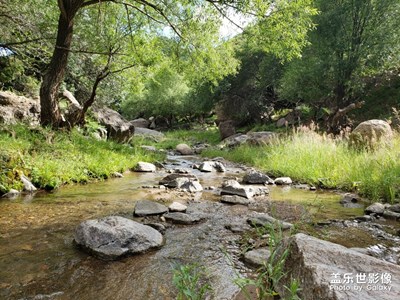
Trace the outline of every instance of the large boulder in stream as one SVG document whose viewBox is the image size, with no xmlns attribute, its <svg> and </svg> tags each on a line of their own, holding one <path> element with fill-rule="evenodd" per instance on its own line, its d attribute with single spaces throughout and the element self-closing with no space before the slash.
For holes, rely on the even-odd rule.
<svg viewBox="0 0 400 300">
<path fill-rule="evenodd" d="M 142 216 L 157 215 L 162 214 L 168 212 L 168 207 L 166 207 L 166 206 L 153 201 L 147 200 L 140 200 L 136 202 L 134 210 L 134 215 L 137 216 Z"/>
<path fill-rule="evenodd" d="M 289 248 L 289 253 L 285 261 L 283 269 L 283 276 L 276 287 L 277 291 L 284 300 L 289 297 L 290 290 L 285 287 L 290 286 L 291 279 L 296 279 L 301 287 L 297 294 L 301 299 L 314 300 L 338 300 L 353 299 L 374 300 L 378 299 L 385 300 L 399 299 L 400 291 L 400 266 L 380 260 L 336 244 L 300 233 L 280 242 L 276 251 L 275 262 L 279 261 L 285 251 Z"/>
<path fill-rule="evenodd" d="M 149 226 L 144 225 L 126 218 L 118 216 L 112 216 L 99 219 L 88 220 L 81 223 L 77 228 L 75 232 L 74 240 L 77 245 L 92 254 L 106 260 L 114 260 L 128 255 L 142 253 L 150 249 L 161 247 L 164 241 L 161 233 Z"/>
</svg>

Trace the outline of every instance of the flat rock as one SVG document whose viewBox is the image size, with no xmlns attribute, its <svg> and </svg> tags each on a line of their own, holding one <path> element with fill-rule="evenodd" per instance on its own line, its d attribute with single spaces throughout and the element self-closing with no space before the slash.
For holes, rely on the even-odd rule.
<svg viewBox="0 0 400 300">
<path fill-rule="evenodd" d="M 221 191 L 221 195 L 235 195 L 243 197 L 249 199 L 253 197 L 254 193 L 254 192 L 251 188 L 242 186 L 235 180 L 228 180 L 223 183 Z"/>
<path fill-rule="evenodd" d="M 383 213 L 383 217 L 387 219 L 396 220 L 400 220 L 400 213 L 395 212 L 390 210 L 385 210 Z"/>
<path fill-rule="evenodd" d="M 244 254 L 244 262 L 249 265 L 253 267 L 260 267 L 264 265 L 268 260 L 271 254 L 269 248 L 260 248 L 253 250 L 249 251 Z"/>
<path fill-rule="evenodd" d="M 368 214 L 372 214 L 372 213 L 380 215 L 382 215 L 385 210 L 385 206 L 381 203 L 377 202 L 372 204 L 365 209 L 365 213 Z"/>
<path fill-rule="evenodd" d="M 169 208 L 168 206 L 170 212 L 185 212 L 187 210 L 187 206 L 181 203 L 177 202 L 173 202 L 173 203 L 169 205 Z"/>
<path fill-rule="evenodd" d="M 231 204 L 235 204 L 248 205 L 255 202 L 253 199 L 250 199 L 236 195 L 223 195 L 220 200 L 221 202 Z"/>
<path fill-rule="evenodd" d="M 7 193 L 1 196 L 1 197 L 6 198 L 13 198 L 17 197 L 20 193 L 19 191 L 14 189 L 10 189 Z"/>
<path fill-rule="evenodd" d="M 388 206 L 388 210 L 398 213 L 400 213 L 400 204 L 398 203 L 393 205 L 392 204 L 389 208 Z"/>
<path fill-rule="evenodd" d="M 274 182 L 277 185 L 288 185 L 292 184 L 292 179 L 289 177 L 279 177 L 275 179 Z"/>
<path fill-rule="evenodd" d="M 134 215 L 137 216 L 157 215 L 162 214 L 168 211 L 168 209 L 165 205 L 159 204 L 159 203 L 147 200 L 139 200 L 138 202 L 137 200 L 134 210 Z"/>
<path fill-rule="evenodd" d="M 398 299 L 400 291 L 400 266 L 363 254 L 340 245 L 325 241 L 300 233 L 284 240 L 277 246 L 276 257 L 276 263 L 288 248 L 289 252 L 283 267 L 283 276 L 276 287 L 277 291 L 283 299 L 289 298 L 289 290 L 284 286 L 289 286 L 292 278 L 296 279 L 299 283 L 298 296 L 302 299 L 346 300 L 351 299 L 376 300 L 376 299 L 389 300 Z"/>
<path fill-rule="evenodd" d="M 265 226 L 270 225 L 275 226 L 279 226 L 284 230 L 293 228 L 293 224 L 287 222 L 281 221 L 265 213 L 255 213 L 254 216 L 250 217 L 247 221 L 250 225 L 255 226 Z"/>
<path fill-rule="evenodd" d="M 164 215 L 164 217 L 166 220 L 176 224 L 182 224 L 187 225 L 194 224 L 199 222 L 203 219 L 201 216 L 192 214 L 188 214 L 180 212 L 172 212 Z"/>
<path fill-rule="evenodd" d="M 156 166 L 154 164 L 146 162 L 138 162 L 134 169 L 134 171 L 139 172 L 155 172 L 156 170 Z"/>
<path fill-rule="evenodd" d="M 75 232 L 74 239 L 75 243 L 82 248 L 90 253 L 95 255 L 103 259 L 110 260 L 118 259 L 127 255 L 141 253 L 153 248 L 157 248 L 163 245 L 163 236 L 156 230 L 148 226 L 136 222 L 129 219 L 117 216 L 111 216 L 106 218 L 83 221 L 77 228 Z"/>
</svg>

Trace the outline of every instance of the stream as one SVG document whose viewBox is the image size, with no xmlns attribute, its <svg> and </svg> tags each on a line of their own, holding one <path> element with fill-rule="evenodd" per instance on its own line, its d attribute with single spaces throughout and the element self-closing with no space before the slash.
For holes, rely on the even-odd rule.
<svg viewBox="0 0 400 300">
<path fill-rule="evenodd" d="M 228 205 L 219 202 L 218 188 L 226 177 L 242 177 L 247 168 L 226 163 L 227 173 L 204 173 L 191 169 L 206 189 L 202 193 L 192 194 L 186 192 L 158 189 L 158 181 L 168 174 L 168 169 L 181 168 L 191 168 L 192 164 L 199 161 L 199 157 L 169 156 L 164 169 L 155 173 L 144 173 L 126 172 L 123 177 L 91 184 L 67 186 L 51 193 L 41 191 L 35 194 L 20 196 L 14 199 L 0 199 L 0 299 L 141 299 L 175 299 L 177 291 L 172 282 L 173 267 L 180 264 L 195 263 L 205 267 L 213 292 L 212 299 L 234 299 L 240 290 L 233 282 L 236 277 L 247 276 L 254 272 L 241 261 L 241 250 L 238 242 L 242 233 L 226 229 L 230 225 L 245 225 L 247 217 L 254 211 L 273 213 L 277 218 L 294 223 L 302 223 L 301 229 L 319 237 L 350 247 L 363 247 L 380 245 L 399 248 L 400 242 L 395 232 L 399 229 L 399 224 L 381 221 L 375 225 L 362 226 L 353 218 L 363 215 L 364 208 L 345 208 L 340 205 L 341 194 L 331 191 L 316 191 L 286 186 L 270 186 L 270 195 L 257 200 L 254 206 Z M 102 261 L 79 250 L 72 244 L 75 227 L 84 220 L 112 215 L 118 215 L 143 222 L 156 221 L 160 222 L 159 217 L 145 218 L 132 218 L 135 201 L 145 199 L 167 204 L 176 201 L 188 204 L 188 211 L 202 214 L 207 221 L 193 225 L 176 225 L 166 224 L 165 244 L 161 249 L 115 261 Z"/>
</svg>

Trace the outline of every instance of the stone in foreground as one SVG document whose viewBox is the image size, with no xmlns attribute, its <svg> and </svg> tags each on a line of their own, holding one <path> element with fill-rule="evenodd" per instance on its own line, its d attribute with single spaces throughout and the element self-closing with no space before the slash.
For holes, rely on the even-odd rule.
<svg viewBox="0 0 400 300">
<path fill-rule="evenodd" d="M 159 204 L 159 203 L 147 200 L 139 200 L 138 202 L 137 200 L 134 210 L 134 215 L 137 216 L 142 216 L 155 215 L 162 214 L 168 211 L 168 209 L 165 205 Z"/>
<path fill-rule="evenodd" d="M 277 261 L 286 249 L 290 249 L 288 257 L 286 259 L 283 270 L 284 276 L 279 282 L 276 288 L 281 297 L 285 299 L 289 296 L 289 290 L 284 286 L 290 286 L 290 282 L 291 278 L 297 279 L 300 285 L 300 289 L 298 295 L 301 299 L 314 300 L 342 300 L 353 299 L 374 300 L 378 299 L 383 300 L 399 299 L 400 291 L 400 266 L 386 262 L 350 249 L 340 245 L 318 239 L 301 233 L 300 233 L 288 239 L 283 240 L 277 249 Z M 376 282 L 375 280 L 375 274 L 378 274 Z M 341 283 L 334 283 L 336 279 Z"/>
<path fill-rule="evenodd" d="M 77 245 L 92 254 L 106 260 L 114 260 L 129 255 L 141 253 L 153 248 L 160 248 L 163 244 L 163 236 L 156 230 L 148 226 L 136 222 L 129 219 L 117 216 L 111 216 L 106 218 L 89 220 L 82 222 L 77 228 L 75 232 L 74 240 Z"/>
</svg>

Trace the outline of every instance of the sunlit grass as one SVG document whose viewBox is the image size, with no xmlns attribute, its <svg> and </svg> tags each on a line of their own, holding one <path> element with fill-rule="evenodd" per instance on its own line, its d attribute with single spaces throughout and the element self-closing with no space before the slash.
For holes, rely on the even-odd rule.
<svg viewBox="0 0 400 300">
<path fill-rule="evenodd" d="M 334 138 L 318 134 L 311 130 L 302 130 L 281 138 L 273 145 L 258 147 L 244 145 L 235 149 L 223 150 L 206 150 L 203 155 L 208 156 L 222 156 L 230 160 L 254 166 L 274 176 L 289 176 L 298 181 L 328 188 L 337 188 L 349 191 L 357 191 L 371 200 L 381 200 L 392 201 L 399 196 L 400 178 L 400 163 L 399 159 L 400 147 L 400 137 L 396 135 L 391 146 L 386 146 L 373 151 L 364 150 L 360 151 L 349 148 L 346 139 L 340 138 Z"/>
<path fill-rule="evenodd" d="M 17 125 L 0 131 L 0 187 L 4 192 L 12 188 L 22 189 L 18 178 L 22 173 L 30 178 L 37 187 L 49 189 L 53 189 L 65 184 L 86 182 L 105 179 L 111 176 L 113 172 L 122 172 L 135 166 L 138 161 L 151 161 L 163 159 L 163 155 L 144 151 L 140 148 L 140 144 L 135 144 L 135 146 L 123 145 L 108 141 L 100 141 L 83 135 L 76 130 L 69 132 L 57 132 L 46 129 L 29 129 L 21 125 Z"/>
</svg>

